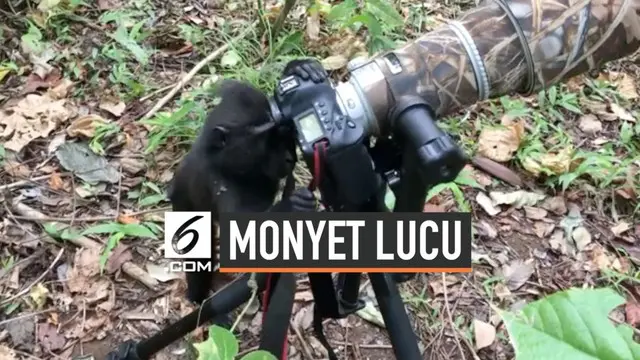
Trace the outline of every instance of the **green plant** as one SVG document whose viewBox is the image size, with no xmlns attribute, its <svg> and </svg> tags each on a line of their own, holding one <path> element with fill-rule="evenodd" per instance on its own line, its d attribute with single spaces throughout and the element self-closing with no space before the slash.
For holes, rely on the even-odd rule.
<svg viewBox="0 0 640 360">
<path fill-rule="evenodd" d="M 209 327 L 209 336 L 207 340 L 203 342 L 193 344 L 198 352 L 197 360 L 234 360 L 238 354 L 239 350 L 238 342 L 234 336 L 230 331 L 218 326 L 214 325 Z M 268 352 L 263 350 L 251 351 L 239 360 L 277 360 L 277 358 Z"/>
<path fill-rule="evenodd" d="M 640 345 L 633 340 L 633 328 L 625 324 L 614 326 L 608 318 L 609 312 L 614 308 L 624 303 L 624 298 L 608 288 L 596 289 L 572 289 L 556 293 L 527 305 L 518 314 L 496 309 L 503 319 L 515 350 L 515 357 L 520 360 L 559 359 L 582 359 L 623 360 L 640 359 Z"/>
</svg>

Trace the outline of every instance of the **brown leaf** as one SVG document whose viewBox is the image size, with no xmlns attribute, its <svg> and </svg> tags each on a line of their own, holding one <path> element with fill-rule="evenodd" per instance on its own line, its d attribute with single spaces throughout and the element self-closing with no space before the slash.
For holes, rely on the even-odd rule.
<svg viewBox="0 0 640 360">
<path fill-rule="evenodd" d="M 49 89 L 47 93 L 48 96 L 55 100 L 66 98 L 74 84 L 74 82 L 68 79 L 63 79 L 60 83 L 54 87 Z"/>
<path fill-rule="evenodd" d="M 496 337 L 496 332 L 495 328 L 491 325 L 475 318 L 473 321 L 475 340 L 476 349 L 480 349 L 485 348 L 491 345 L 495 341 Z"/>
<path fill-rule="evenodd" d="M 56 327 L 48 323 L 38 324 L 38 330 L 37 332 L 39 341 L 47 350 L 52 351 L 58 350 L 64 347 L 66 343 L 66 339 L 62 334 L 58 334 Z"/>
<path fill-rule="evenodd" d="M 122 244 L 118 244 L 109 256 L 109 257 L 106 263 L 105 269 L 110 275 L 120 269 L 125 262 L 133 260 L 132 254 L 128 249 L 126 245 Z"/>
<path fill-rule="evenodd" d="M 607 81 L 611 83 L 617 87 L 618 93 L 627 99 L 632 100 L 638 98 L 638 94 L 636 88 L 634 79 L 630 76 L 625 73 L 611 71 L 607 73 L 601 73 L 598 77 L 598 79 Z"/>
<path fill-rule="evenodd" d="M 53 173 L 50 178 L 49 181 L 49 186 L 54 190 L 60 190 L 64 188 L 64 183 L 59 173 Z"/>
<path fill-rule="evenodd" d="M 478 141 L 478 154 L 495 161 L 500 162 L 505 162 L 511 160 L 514 156 L 520 145 L 524 134 L 524 125 L 520 122 L 516 122 L 509 126 L 504 127 L 484 128 L 481 132 Z"/>
<path fill-rule="evenodd" d="M 114 0 L 98 0 L 98 6 L 100 10 L 108 10 L 117 8 L 121 6 L 121 5 L 118 1 Z"/>
<path fill-rule="evenodd" d="M 480 191 L 477 195 L 475 201 L 476 199 L 476 203 L 482 207 L 490 216 L 494 216 L 501 212 L 500 208 L 495 206 L 494 203 L 484 192 Z"/>
<path fill-rule="evenodd" d="M 24 165 L 12 160 L 5 160 L 3 165 L 3 169 L 11 176 L 17 178 L 28 178 L 31 172 L 29 168 L 25 165 Z"/>
<path fill-rule="evenodd" d="M 126 108 L 126 107 L 125 103 L 121 102 L 122 101 L 115 103 L 107 101 L 103 102 L 99 105 L 100 109 L 104 110 L 110 113 L 116 117 L 120 117 Z"/>
<path fill-rule="evenodd" d="M 306 34 L 308 39 L 316 42 L 319 38 L 320 30 L 320 25 L 319 16 L 318 12 L 314 11 L 311 15 L 307 17 L 306 26 Z"/>
<path fill-rule="evenodd" d="M 635 122 L 636 121 L 634 116 L 628 111 L 619 105 L 615 103 L 611 103 L 610 106 L 612 113 L 616 115 L 617 119 L 633 122 Z"/>
<path fill-rule="evenodd" d="M 545 199 L 541 205 L 541 207 L 558 215 L 563 215 L 567 213 L 567 209 L 564 198 L 560 196 Z"/>
<path fill-rule="evenodd" d="M 452 275 L 447 275 L 445 278 L 445 283 L 443 287 L 443 282 L 441 277 L 438 277 L 438 280 L 434 280 L 429 282 L 429 284 L 433 292 L 434 296 L 436 296 L 444 293 L 444 286 L 448 287 L 452 285 L 456 284 L 460 281 L 459 280 L 458 278 Z"/>
<path fill-rule="evenodd" d="M 601 246 L 597 246 L 591 252 L 590 256 L 593 263 L 594 263 L 598 270 L 602 271 L 605 270 L 609 270 L 612 266 L 612 262 L 610 258 L 605 249 Z"/>
<path fill-rule="evenodd" d="M 576 248 L 580 251 L 584 249 L 587 245 L 591 243 L 592 239 L 591 235 L 588 230 L 584 227 L 583 226 L 579 226 L 572 231 L 572 238 L 576 245 Z"/>
<path fill-rule="evenodd" d="M 634 302 L 627 302 L 625 305 L 625 309 L 626 319 L 627 323 L 634 327 L 636 327 L 639 323 L 640 325 L 640 305 Z"/>
<path fill-rule="evenodd" d="M 15 352 L 10 348 L 4 345 L 0 344 L 0 358 L 4 360 L 18 360 L 18 358 Z"/>
<path fill-rule="evenodd" d="M 137 224 L 141 222 L 136 218 L 133 216 L 126 214 L 120 214 L 117 219 L 117 221 L 123 224 Z"/>
<path fill-rule="evenodd" d="M 525 212 L 525 216 L 528 218 L 536 220 L 541 220 L 545 218 L 548 214 L 549 213 L 545 210 L 541 208 L 534 207 L 528 206 L 524 206 L 523 208 Z"/>
<path fill-rule="evenodd" d="M 37 138 L 45 138 L 62 123 L 66 121 L 72 114 L 70 110 L 66 108 L 66 100 L 54 100 L 46 95 L 29 94 L 15 105 L 5 111 L 12 114 L 8 116 L 0 116 L 0 124 L 4 124 L 6 127 L 4 131 L 0 136 L 10 138 L 4 143 L 4 147 L 13 151 L 19 152 L 28 144 L 33 140 Z"/>
<path fill-rule="evenodd" d="M 502 270 L 504 278 L 506 279 L 508 288 L 513 291 L 518 289 L 523 286 L 533 273 L 534 271 L 534 260 L 530 259 L 526 261 L 524 261 L 517 259 L 504 266 Z"/>
<path fill-rule="evenodd" d="M 321 62 L 324 68 L 325 69 L 329 71 L 342 69 L 343 68 L 348 64 L 349 59 L 343 55 L 333 55 L 323 59 Z"/>
<path fill-rule="evenodd" d="M 581 117 L 579 121 L 579 127 L 583 132 L 593 134 L 600 132 L 603 128 L 602 123 L 598 120 L 596 116 L 591 114 L 588 114 Z"/>
<path fill-rule="evenodd" d="M 551 234 L 555 227 L 555 225 L 551 223 L 547 223 L 540 221 L 538 221 L 534 223 L 534 233 L 540 238 L 545 238 L 549 235 Z"/>
<path fill-rule="evenodd" d="M 615 236 L 619 236 L 627 231 L 631 228 L 630 224 L 625 222 L 620 222 L 618 223 L 610 229 L 613 233 Z"/>
<path fill-rule="evenodd" d="M 69 272 L 67 284 L 71 292 L 84 292 L 87 288 L 87 284 L 91 283 L 91 278 L 100 273 L 100 262 L 99 262 L 101 253 L 99 248 L 82 248 L 75 252 L 74 261 L 74 265 L 70 272 Z"/>
<path fill-rule="evenodd" d="M 533 152 L 521 161 L 523 168 L 536 177 L 544 172 L 553 175 L 560 175 L 570 170 L 574 150 L 571 146 L 556 153 L 545 153 L 545 154 Z"/>
<path fill-rule="evenodd" d="M 507 298 L 511 296 L 511 292 L 506 285 L 500 282 L 495 284 L 494 289 L 493 289 L 496 296 L 502 301 Z"/>
<path fill-rule="evenodd" d="M 71 137 L 78 137 L 82 136 L 90 139 L 94 137 L 96 132 L 96 129 L 100 126 L 108 123 L 109 122 L 98 115 L 94 114 L 89 114 L 84 116 L 80 117 L 74 121 L 68 126 L 66 130 L 67 134 Z"/>
<path fill-rule="evenodd" d="M 446 212 L 445 208 L 443 206 L 439 205 L 432 204 L 426 203 L 423 207 L 423 212 L 426 213 L 441 213 Z"/>
<path fill-rule="evenodd" d="M 27 79 L 23 92 L 25 94 L 32 93 L 38 90 L 38 89 L 54 87 L 59 84 L 61 78 L 61 74 L 59 70 L 55 69 L 42 78 L 38 75 L 34 73 L 30 74 Z"/>
</svg>

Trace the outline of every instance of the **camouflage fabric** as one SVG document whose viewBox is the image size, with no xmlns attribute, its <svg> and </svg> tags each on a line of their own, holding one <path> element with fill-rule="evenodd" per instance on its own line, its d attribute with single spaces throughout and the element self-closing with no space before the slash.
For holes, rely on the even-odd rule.
<svg viewBox="0 0 640 360">
<path fill-rule="evenodd" d="M 526 37 L 535 65 L 536 91 L 574 76 L 598 68 L 607 62 L 632 54 L 640 45 L 640 0 L 505 0 L 517 19 Z M 419 95 L 430 103 L 438 116 L 443 115 L 475 103 L 478 99 L 475 76 L 464 47 L 449 25 L 444 25 L 393 52 L 406 70 L 402 74 L 392 75 L 381 56 L 375 60 L 392 84 L 394 96 L 409 94 Z M 527 69 L 521 43 L 511 22 L 498 4 L 491 0 L 484 1 L 477 7 L 468 11 L 457 19 L 472 37 L 484 63 L 489 82 L 489 97 L 493 98 L 522 90 L 527 78 Z M 365 90 L 368 97 L 374 101 L 374 108 L 384 108 L 392 104 L 381 104 L 381 95 L 388 85 L 379 82 Z"/>
</svg>

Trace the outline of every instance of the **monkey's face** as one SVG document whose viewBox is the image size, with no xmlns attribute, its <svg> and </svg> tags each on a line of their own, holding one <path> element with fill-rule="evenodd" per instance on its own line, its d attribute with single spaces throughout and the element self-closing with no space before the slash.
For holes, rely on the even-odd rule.
<svg viewBox="0 0 640 360">
<path fill-rule="evenodd" d="M 265 140 L 262 166 L 263 172 L 270 180 L 279 180 L 285 177 L 292 172 L 295 165 L 295 147 L 293 146 L 292 139 L 282 132 L 277 129 L 273 129 L 269 134 L 265 134 Z"/>
</svg>

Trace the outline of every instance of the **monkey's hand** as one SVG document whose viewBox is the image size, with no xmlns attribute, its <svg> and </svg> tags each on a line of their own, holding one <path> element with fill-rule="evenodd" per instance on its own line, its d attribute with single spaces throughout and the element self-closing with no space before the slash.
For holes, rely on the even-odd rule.
<svg viewBox="0 0 640 360">
<path fill-rule="evenodd" d="M 320 62 L 314 59 L 308 58 L 310 59 L 302 59 L 290 61 L 285 67 L 283 74 L 285 76 L 296 75 L 305 80 L 311 79 L 315 83 L 320 83 L 324 81 L 328 78 L 328 75 L 323 67 Z"/>
<path fill-rule="evenodd" d="M 316 212 L 318 208 L 317 200 L 314 195 L 309 189 L 305 188 L 301 188 L 294 191 L 292 195 L 288 198 L 281 201 L 272 207 L 271 212 Z"/>
</svg>

